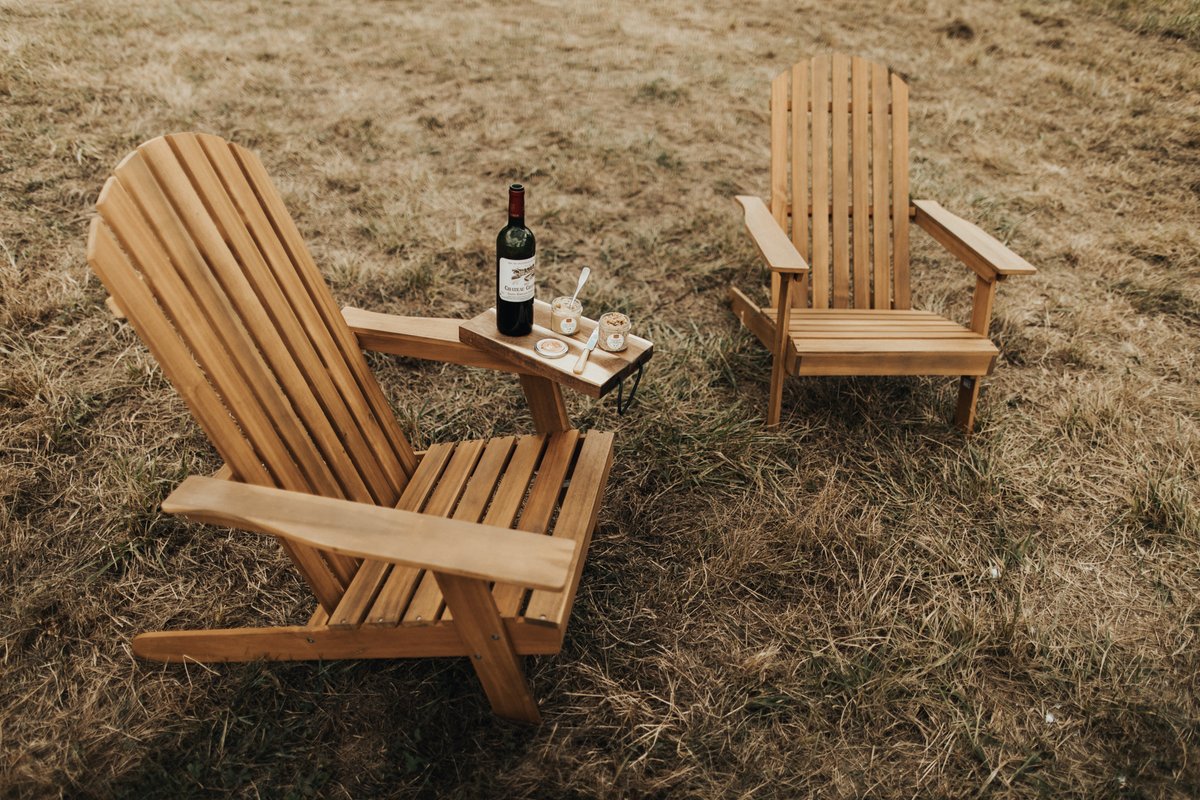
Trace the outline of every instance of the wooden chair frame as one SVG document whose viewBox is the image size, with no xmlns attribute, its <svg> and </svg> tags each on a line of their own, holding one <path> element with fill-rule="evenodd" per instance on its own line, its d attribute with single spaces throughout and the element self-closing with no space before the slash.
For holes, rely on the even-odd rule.
<svg viewBox="0 0 1200 800">
<path fill-rule="evenodd" d="M 763 310 L 734 286 L 728 293 L 734 313 L 772 352 L 772 364 L 767 425 L 779 425 L 785 375 L 961 375 L 955 422 L 967 432 L 973 430 L 981 377 L 992 373 L 998 352 L 988 338 L 996 285 L 1011 275 L 1034 275 L 1036 269 L 991 236 L 930 200 L 909 200 L 907 86 L 900 77 L 862 59 L 836 54 L 798 63 L 775 78 L 771 87 L 771 206 L 754 196 L 738 196 L 747 229 L 772 274 L 771 305 Z M 912 220 L 976 274 L 972 317 L 966 328 L 925 312 L 912 311 L 909 284 L 909 224 Z"/>
<path fill-rule="evenodd" d="M 109 307 L 134 327 L 226 462 L 212 477 L 190 476 L 165 499 L 162 510 L 192 520 L 275 536 L 313 590 L 318 608 L 305 626 L 145 632 L 133 640 L 135 655 L 168 662 L 468 656 L 496 714 L 530 723 L 541 719 L 519 658 L 560 651 L 612 461 L 612 433 L 574 431 L 558 384 L 458 341 L 459 320 L 403 317 L 337 307 L 261 163 L 251 152 L 213 136 L 178 134 L 149 141 L 123 161 L 102 191 L 89 233 L 88 260 L 110 293 Z M 413 453 L 363 359 L 363 349 L 518 374 L 539 435 L 439 445 Z M 427 616 L 407 617 L 419 601 Z M 397 616 L 371 618 L 381 607 Z"/>
</svg>

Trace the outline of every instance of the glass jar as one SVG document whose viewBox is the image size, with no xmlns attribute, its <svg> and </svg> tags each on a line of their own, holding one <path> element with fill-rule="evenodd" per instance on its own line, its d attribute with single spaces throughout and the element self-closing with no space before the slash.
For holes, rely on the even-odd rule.
<svg viewBox="0 0 1200 800">
<path fill-rule="evenodd" d="M 582 304 L 580 300 L 567 296 L 561 296 L 554 299 L 551 305 L 551 328 L 554 333 L 569 336 L 577 332 L 579 325 L 579 320 L 582 315 Z"/>
<path fill-rule="evenodd" d="M 598 343 L 601 348 L 610 352 L 619 352 L 626 349 L 628 336 L 631 325 L 627 316 L 618 312 L 606 312 L 601 317 L 599 321 L 600 334 Z"/>
</svg>

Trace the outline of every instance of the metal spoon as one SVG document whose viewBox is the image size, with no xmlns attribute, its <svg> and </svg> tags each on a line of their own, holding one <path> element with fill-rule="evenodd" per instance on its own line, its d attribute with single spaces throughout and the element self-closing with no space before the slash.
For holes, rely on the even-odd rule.
<svg viewBox="0 0 1200 800">
<path fill-rule="evenodd" d="M 590 276 L 590 268 L 585 266 L 581 271 L 575 291 L 571 299 L 571 306 L 573 306 L 576 298 L 579 293 Z"/>
</svg>

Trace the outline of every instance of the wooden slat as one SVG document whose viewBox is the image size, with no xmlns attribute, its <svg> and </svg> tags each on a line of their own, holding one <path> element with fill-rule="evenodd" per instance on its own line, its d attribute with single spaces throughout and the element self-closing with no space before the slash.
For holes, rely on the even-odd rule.
<svg viewBox="0 0 1200 800">
<path fill-rule="evenodd" d="M 771 85 L 770 97 L 771 111 L 770 206 L 772 215 L 781 230 L 786 231 L 787 218 L 786 211 L 789 198 L 788 189 L 788 117 L 787 104 L 789 96 L 789 73 L 785 71 L 774 78 Z M 771 289 L 773 297 L 778 293 L 778 279 L 772 275 Z"/>
<path fill-rule="evenodd" d="M 860 214 L 868 219 L 874 216 L 875 210 L 873 206 L 869 206 Z M 852 220 L 857 213 L 852 203 L 850 207 L 846 209 L 846 213 Z M 889 204 L 880 210 L 886 215 L 891 215 L 892 211 Z M 908 212 L 910 219 L 915 215 L 915 208 L 910 205 Z M 809 217 L 812 213 L 812 209 L 809 205 L 805 212 Z M 792 215 L 793 209 L 789 204 L 788 214 Z M 829 213 L 832 215 L 832 209 L 828 209 Z M 867 201 L 869 203 L 869 196 Z"/>
<path fill-rule="evenodd" d="M 977 226 L 953 214 L 934 201 L 917 200 L 913 202 L 916 209 L 915 221 L 952 254 L 973 270 L 981 277 L 990 280 L 1011 275 L 1030 275 L 1036 273 L 1036 268 Z"/>
<path fill-rule="evenodd" d="M 363 622 L 392 570 L 392 563 L 370 560 L 363 563 L 328 622 L 331 627 L 340 628 L 356 627 Z M 453 444 L 435 444 L 429 448 L 419 463 L 416 471 L 408 482 L 402 495 L 395 507 L 406 511 L 420 511 L 437 484 L 454 448 Z"/>
<path fill-rule="evenodd" d="M 308 660 L 451 657 L 468 655 L 468 648 L 461 642 L 457 625 L 451 624 L 415 627 L 341 629 L 303 626 L 153 632 L 139 635 L 133 639 L 133 651 L 138 657 L 171 663 L 197 662 L 206 663 Z M 526 624 L 517 618 L 503 621 L 517 655 L 550 655 L 560 651 L 562 634 L 558 629 Z"/>
<path fill-rule="evenodd" d="M 797 359 L 796 374 L 803 376 L 832 376 L 939 375 L 954 376 L 990 374 L 996 359 L 995 354 L 981 353 L 892 353 L 884 357 L 873 353 L 802 354 Z"/>
<path fill-rule="evenodd" d="M 167 377 L 178 390 L 210 441 L 222 443 L 221 454 L 234 476 L 242 480 L 262 485 L 270 482 L 271 478 L 199 368 L 128 259 L 105 222 L 98 216 L 92 219 L 89 237 L 88 261 L 106 287 L 137 312 L 129 321 L 145 343 Z"/>
<path fill-rule="evenodd" d="M 831 151 L 832 193 L 831 210 L 833 263 L 832 286 L 834 307 L 843 308 L 850 305 L 849 224 L 847 213 L 849 206 L 849 176 L 851 167 L 849 160 L 849 101 L 848 97 L 849 59 L 843 54 L 833 54 L 831 61 L 832 88 L 831 93 Z"/>
<path fill-rule="evenodd" d="M 197 476 L 188 477 L 162 504 L 163 511 L 201 522 L 286 537 L 328 551 L 410 565 L 468 578 L 512 582 L 559 591 L 567 585 L 567 568 L 575 548 L 541 536 L 389 508 Z"/>
<path fill-rule="evenodd" d="M 484 515 L 485 510 L 505 471 L 516 441 L 515 437 L 501 437 L 488 440 L 486 446 L 463 495 L 459 501 L 452 518 L 465 521 L 478 522 Z M 439 590 L 436 600 L 429 603 L 430 609 L 444 609 L 444 603 Z M 446 610 L 441 613 L 447 616 L 450 611 Z M 434 610 L 435 616 L 439 612 Z"/>
<path fill-rule="evenodd" d="M 744 221 L 752 240 L 772 271 L 807 271 L 808 265 L 785 233 L 783 228 L 769 215 L 766 207 L 758 197 L 740 195 L 734 198 L 744 208 Z"/>
<path fill-rule="evenodd" d="M 532 591 L 525 614 L 526 621 L 542 622 L 561 628 L 570 615 L 584 562 L 586 558 L 612 461 L 613 433 L 590 431 L 585 438 L 571 475 L 571 481 L 554 526 L 553 537 L 576 543 L 571 575 L 565 591 Z"/>
<path fill-rule="evenodd" d="M 144 187 L 150 214 L 147 218 L 116 175 L 107 182 L 96 205 L 99 213 L 139 268 L 140 282 L 154 297 L 144 308 L 161 308 L 187 347 L 209 379 L 225 407 L 255 451 L 254 462 L 264 465 L 271 475 L 271 484 L 298 491 L 311 491 L 311 484 L 293 460 L 252 386 L 225 353 L 249 346 L 236 324 L 212 325 L 210 314 L 221 312 L 221 298 L 200 280 L 202 303 L 170 265 L 176 257 L 195 265 L 196 254 L 186 246 L 188 240 L 173 236 L 162 242 L 151 227 L 154 215 L 165 225 L 170 209 L 140 158 L 130 156 L 120 166 Z M 330 567 L 315 553 L 299 546 L 288 546 L 288 554 L 297 562 L 322 606 L 332 611 L 346 584 L 345 569 L 330 575 Z M 238 466 L 239 478 L 252 483 L 261 480 L 261 473 L 232 451 L 239 446 L 236 438 L 222 433 L 212 441 L 227 462 Z M 176 385 L 184 395 L 192 389 L 191 377 Z M 123 307 L 134 314 L 129 301 L 122 299 Z M 216 338 L 202 334 L 215 329 Z M 193 271 L 200 272 L 204 268 L 197 264 Z"/>
<path fill-rule="evenodd" d="M 411 475 L 416 467 L 416 458 L 374 376 L 371 372 L 355 339 L 341 317 L 339 309 L 274 185 L 261 162 L 255 154 L 235 144 L 229 144 L 231 149 L 292 262 L 297 267 L 300 278 L 357 381 L 396 458 L 402 466 L 406 475 Z"/>
<path fill-rule="evenodd" d="M 795 318 L 808 320 L 819 319 L 831 320 L 840 319 L 866 319 L 870 320 L 911 319 L 945 319 L 931 312 L 917 310 L 857 309 L 804 309 L 795 311 Z M 774 314 L 772 310 L 765 313 Z"/>
<path fill-rule="evenodd" d="M 852 61 L 851 74 L 851 91 L 852 189 L 853 251 L 852 255 L 854 308 L 870 308 L 870 216 L 873 212 L 869 195 L 869 145 L 870 139 L 868 109 L 869 64 L 863 58 L 855 56 Z"/>
<path fill-rule="evenodd" d="M 254 336 L 275 378 L 320 455 L 350 500 L 392 505 L 396 499 L 378 463 L 357 428 L 306 332 L 285 297 L 220 179 L 194 135 L 178 135 L 147 145 L 144 153 L 180 208 L 205 208 L 208 213 L 184 215 L 190 232 Z"/>
<path fill-rule="evenodd" d="M 995 354 L 996 347 L 986 338 L 978 337 L 943 339 L 910 338 L 886 339 L 866 335 L 861 338 L 838 339 L 821 336 L 792 336 L 801 358 L 808 354 L 831 353 L 853 353 L 876 354 L 903 353 L 978 353 Z"/>
<path fill-rule="evenodd" d="M 534 533 L 545 533 L 562 492 L 563 484 L 573 463 L 579 438 L 578 430 L 570 430 L 553 437 L 549 441 L 528 498 L 522 511 L 517 529 Z M 504 616 L 513 616 L 518 613 L 527 588 L 510 584 L 497 584 L 493 590 L 500 613 Z"/>
<path fill-rule="evenodd" d="M 874 110 L 868 97 L 868 99 L 864 106 L 868 113 L 872 113 Z M 811 103 L 806 103 L 802 107 L 805 111 L 809 112 L 813 111 Z M 793 102 L 789 102 L 788 110 L 793 111 L 797 106 Z M 833 109 L 833 104 L 829 103 L 826 107 L 826 112 L 831 112 Z M 884 110 L 890 113 L 891 109 L 890 103 Z M 853 103 L 850 110 L 853 111 Z"/>
<path fill-rule="evenodd" d="M 793 206 L 803 208 L 810 205 L 808 164 L 809 126 L 807 107 L 810 88 L 809 62 L 800 62 L 793 65 L 791 78 L 792 186 L 790 210 Z M 809 259 L 809 221 L 806 215 L 792 215 L 791 234 L 793 243 L 802 258 L 807 263 Z M 802 275 L 795 283 L 793 305 L 803 308 L 808 305 L 809 275 Z"/>
<path fill-rule="evenodd" d="M 293 350 L 326 411 L 378 504 L 394 505 L 408 479 L 337 345 L 304 287 L 298 273 L 229 148 L 228 143 L 217 137 L 204 135 L 194 137 L 167 137 L 184 154 L 193 140 L 201 149 L 238 215 L 224 232 L 245 253 L 239 257 L 246 269 L 262 269 L 256 280 L 263 302 L 281 330 L 285 342 Z M 188 160 L 200 162 L 199 152 Z M 241 241 L 243 232 L 250 241 Z"/>
<path fill-rule="evenodd" d="M 891 308 L 889 272 L 888 231 L 888 219 L 886 214 L 878 213 L 872 216 L 873 239 L 872 243 L 873 257 L 872 306 L 878 309 Z M 872 114 L 872 204 L 882 205 L 888 202 L 887 184 L 889 175 L 888 164 L 888 116 L 883 114 Z M 879 64 L 871 64 L 871 86 L 873 107 L 880 108 L 888 101 L 887 67 Z"/>
<path fill-rule="evenodd" d="M 292 458 L 306 476 L 311 490 L 328 497 L 349 497 L 366 502 L 371 496 L 353 470 L 337 438 L 324 429 L 317 435 L 318 443 L 302 418 L 309 409 L 292 401 L 287 390 L 304 393 L 306 384 L 276 330 L 262 312 L 262 307 L 207 209 L 165 137 L 142 144 L 135 157 L 118 167 L 114 174 L 136 197 L 158 235 L 172 253 L 172 262 L 145 265 L 162 273 L 182 272 L 192 294 L 182 302 L 205 302 L 210 325 L 197 331 L 197 338 L 210 337 L 216 328 L 231 328 L 239 333 L 239 346 L 229 349 L 232 360 L 263 406 L 273 426 L 279 431 Z M 326 559 L 343 584 L 348 584 L 358 564 L 354 559 L 328 553 Z M 337 460 L 351 479 L 342 484 L 330 460 Z"/>
<path fill-rule="evenodd" d="M 408 317 L 368 311 L 352 307 L 343 307 L 340 312 L 361 346 L 365 350 L 401 356 L 490 369 L 507 372 L 520 372 L 519 368 L 511 362 L 461 342 L 459 338 L 459 329 L 464 320 L 449 318 Z"/>
<path fill-rule="evenodd" d="M 911 308 L 911 296 L 909 270 L 909 214 L 908 111 L 907 84 L 898 76 L 893 74 L 891 78 L 893 112 L 892 117 L 892 161 L 893 253 L 894 307 L 900 309 Z"/>
<path fill-rule="evenodd" d="M 487 439 L 459 443 L 438 485 L 434 491 L 424 511 L 428 516 L 449 517 L 458 503 L 487 445 Z M 416 589 L 401 619 L 403 624 L 434 624 L 442 605 L 442 597 L 435 578 L 428 570 L 418 578 Z"/>
<path fill-rule="evenodd" d="M 830 249 L 829 230 L 830 215 L 829 201 L 829 117 L 826 113 L 813 113 L 812 118 L 811 138 L 812 148 L 812 212 L 811 219 L 812 233 L 811 276 L 812 308 L 825 308 L 829 306 Z M 829 101 L 829 58 L 817 57 L 812 60 L 812 103 L 815 108 L 824 108 Z"/>
<path fill-rule="evenodd" d="M 236 324 L 216 326 L 212 322 L 212 314 L 225 311 L 219 296 L 214 293 L 207 282 L 198 283 L 199 297 L 194 300 L 191 289 L 170 265 L 176 259 L 187 265 L 186 274 L 205 270 L 198 256 L 178 237 L 159 239 L 165 223 L 155 225 L 156 219 L 144 217 L 123 183 L 115 178 L 107 184 L 97 204 L 100 215 L 115 233 L 125 251 L 137 262 L 141 277 L 221 396 L 225 406 L 236 418 L 241 429 L 253 445 L 258 457 L 281 486 L 298 491 L 310 487 L 310 483 L 294 462 L 258 398 L 253 385 L 227 356 L 228 352 L 254 348 Z M 127 159 L 122 166 L 137 173 L 135 183 L 143 184 L 144 204 L 164 220 L 169 207 L 165 198 L 156 197 L 157 187 L 140 159 Z M 199 333 L 210 328 L 218 334 L 215 340 Z M 215 444 L 220 451 L 223 442 L 216 440 Z M 226 462 L 236 463 L 223 453 Z"/>
</svg>

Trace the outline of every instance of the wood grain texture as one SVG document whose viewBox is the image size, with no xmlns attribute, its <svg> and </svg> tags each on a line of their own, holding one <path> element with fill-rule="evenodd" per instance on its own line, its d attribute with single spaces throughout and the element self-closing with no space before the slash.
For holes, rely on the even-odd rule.
<svg viewBox="0 0 1200 800">
<path fill-rule="evenodd" d="M 792 208 L 807 208 L 811 204 L 808 159 L 809 142 L 808 101 L 810 89 L 809 62 L 795 63 L 791 69 L 791 181 L 792 185 L 791 198 L 787 211 L 791 221 L 791 233 L 792 241 L 803 260 L 807 263 L 810 255 L 810 230 L 808 214 L 794 214 Z M 809 302 L 809 276 L 803 273 L 793 284 L 792 306 L 806 307 Z M 771 299 L 772 305 L 777 304 L 777 297 L 773 293 Z M 773 285 L 778 282 L 778 278 L 772 277 Z"/>
<path fill-rule="evenodd" d="M 830 231 L 829 187 L 830 179 L 829 134 L 829 115 L 818 111 L 812 114 L 811 127 L 811 214 L 812 246 L 810 262 L 812 267 L 810 278 L 811 288 L 811 306 L 815 308 L 829 307 Z M 829 98 L 830 84 L 830 65 L 828 57 L 817 57 L 812 60 L 811 79 L 811 102 L 814 109 L 823 109 L 832 102 Z"/>
<path fill-rule="evenodd" d="M 459 328 L 464 320 L 448 318 L 409 317 L 379 313 L 351 307 L 343 307 L 342 316 L 364 350 L 385 353 L 398 356 L 491 369 L 504 372 L 518 372 L 519 368 L 513 363 L 463 343 L 459 338 Z"/>
<path fill-rule="evenodd" d="M 891 308 L 891 291 L 889 249 L 889 216 L 887 211 L 890 200 L 888 189 L 889 167 L 889 138 L 888 114 L 871 114 L 871 156 L 872 204 L 875 211 L 872 217 L 872 252 L 873 258 L 872 291 L 872 307 L 878 309 Z M 881 108 L 888 102 L 888 69 L 880 64 L 871 64 L 871 82 L 872 107 Z"/>
<path fill-rule="evenodd" d="M 437 626 L 341 629 L 322 625 L 150 632 L 138 635 L 133 639 L 133 652 L 140 658 L 170 663 L 202 662 L 207 663 L 248 662 L 261 660 L 284 661 L 396 658 L 416 658 L 468 656 L 469 647 L 462 642 L 455 622 Z M 562 631 L 546 626 L 525 624 L 522 620 L 506 619 L 504 624 L 516 655 L 551 655 L 561 651 Z"/>
<path fill-rule="evenodd" d="M 982 277 L 989 280 L 1010 275 L 1031 275 L 1036 273 L 1036 268 L 977 226 L 953 214 L 934 201 L 918 200 L 913 203 L 916 209 L 915 222 L 961 261 Z"/>
<path fill-rule="evenodd" d="M 186 479 L 163 503 L 163 511 L 192 520 L 279 536 L 334 552 L 438 570 L 451 574 L 557 590 L 563 589 L 574 548 L 567 543 L 516 531 L 307 494 L 193 476 Z"/>
<path fill-rule="evenodd" d="M 450 609 L 455 612 L 455 628 L 495 713 L 502 717 L 530 723 L 540 722 L 540 715 L 507 629 L 498 612 L 487 582 L 436 571 L 437 582 Z"/>
<path fill-rule="evenodd" d="M 850 239 L 848 211 L 850 203 L 849 178 L 851 167 L 849 151 L 849 59 L 841 54 L 834 54 L 831 58 L 831 176 L 832 198 L 830 208 L 831 215 L 832 259 L 832 306 L 842 308 L 850 306 Z"/>
<path fill-rule="evenodd" d="M 808 265 L 793 243 L 768 212 L 766 206 L 760 198 L 752 196 L 738 196 L 734 199 L 744 208 L 744 221 L 754 243 L 770 269 L 777 272 L 803 273 L 808 271 Z"/>
<path fill-rule="evenodd" d="M 596 320 L 580 317 L 578 331 L 572 336 L 557 335 L 550 330 L 550 305 L 542 301 L 534 300 L 534 327 L 530 334 L 519 337 L 501 336 L 496 327 L 494 307 L 461 324 L 458 332 L 461 341 L 511 362 L 519 368 L 591 397 L 602 397 L 617 386 L 620 381 L 652 357 L 653 343 L 633 334 L 627 336 L 627 349 L 621 352 L 611 353 L 597 347 L 591 355 L 583 372 L 579 374 L 572 373 L 571 369 L 596 325 Z M 535 343 L 542 338 L 556 338 L 568 344 L 568 352 L 558 359 L 546 359 L 536 352 Z M 635 329 L 639 321 L 632 320 Z"/>
<path fill-rule="evenodd" d="M 894 288 L 893 307 L 899 309 L 911 308 L 909 233 L 909 207 L 908 102 L 907 84 L 894 73 L 891 77 L 892 113 L 892 208 L 893 278 Z"/>
<path fill-rule="evenodd" d="M 868 108 L 869 63 L 857 56 L 852 59 L 851 70 L 851 131 L 852 207 L 850 211 L 853 227 L 852 234 L 853 304 L 855 308 L 869 308 L 871 272 L 870 261 L 870 216 L 874 211 L 869 197 L 870 153 L 869 145 L 870 139 Z"/>
</svg>

